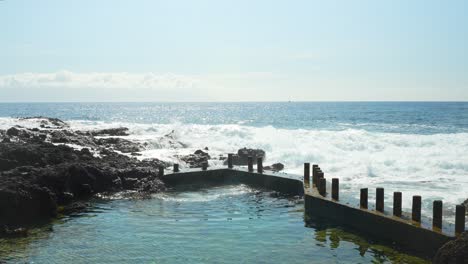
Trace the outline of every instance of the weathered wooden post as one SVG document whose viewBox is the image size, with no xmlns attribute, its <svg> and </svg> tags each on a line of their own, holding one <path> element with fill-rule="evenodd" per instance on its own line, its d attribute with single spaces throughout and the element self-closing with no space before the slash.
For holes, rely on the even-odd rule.
<svg viewBox="0 0 468 264">
<path fill-rule="evenodd" d="M 316 164 L 315 163 L 312 167 L 312 184 L 316 186 L 318 186 L 317 181 L 317 173 L 319 170 L 319 166 Z"/>
<path fill-rule="evenodd" d="M 384 212 L 384 189 L 382 188 L 377 188 L 376 191 L 376 210 L 380 212 Z"/>
<path fill-rule="evenodd" d="M 366 209 L 368 208 L 368 188 L 361 188 L 360 191 L 360 207 Z"/>
<path fill-rule="evenodd" d="M 159 177 L 165 176 L 164 175 L 164 166 L 159 166 Z"/>
<path fill-rule="evenodd" d="M 233 155 L 234 154 L 230 153 L 228 155 L 228 168 L 233 168 Z"/>
<path fill-rule="evenodd" d="M 174 163 L 173 166 L 173 172 L 176 173 L 174 172 L 179 172 L 179 164 Z"/>
<path fill-rule="evenodd" d="M 310 163 L 304 163 L 304 182 L 305 184 L 309 184 L 310 182 Z"/>
<path fill-rule="evenodd" d="M 412 220 L 419 223 L 421 222 L 421 196 L 417 195 L 415 195 L 414 197 L 413 195 L 412 208 Z"/>
<path fill-rule="evenodd" d="M 263 173 L 263 164 L 262 159 L 263 158 L 259 157 L 257 159 L 257 172 L 259 173 Z"/>
<path fill-rule="evenodd" d="M 317 187 L 318 188 L 320 184 L 320 179 L 324 178 L 324 173 L 319 169 L 321 168 L 318 168 L 316 174 L 316 183 L 315 183 Z"/>
<path fill-rule="evenodd" d="M 455 228 L 455 234 L 458 235 L 459 235 L 465 231 L 465 218 L 466 208 L 462 205 L 457 205 L 456 208 Z"/>
<path fill-rule="evenodd" d="M 320 178 L 319 181 L 319 192 L 324 198 L 326 195 L 326 179 L 324 178 Z"/>
<path fill-rule="evenodd" d="M 437 200 L 433 202 L 433 228 L 437 228 L 441 230 L 442 228 L 442 214 L 443 204 L 441 200 Z"/>
<path fill-rule="evenodd" d="M 402 213 L 402 193 L 400 192 L 394 192 L 393 201 L 393 215 L 399 217 L 401 217 Z"/>
<path fill-rule="evenodd" d="M 337 178 L 332 178 L 332 199 L 337 200 L 339 200 L 339 179 Z"/>
<path fill-rule="evenodd" d="M 202 170 L 205 171 L 206 171 L 208 166 L 208 162 L 206 161 L 202 163 Z"/>
<path fill-rule="evenodd" d="M 248 156 L 248 170 L 249 172 L 253 172 L 253 158 L 252 156 Z"/>
</svg>

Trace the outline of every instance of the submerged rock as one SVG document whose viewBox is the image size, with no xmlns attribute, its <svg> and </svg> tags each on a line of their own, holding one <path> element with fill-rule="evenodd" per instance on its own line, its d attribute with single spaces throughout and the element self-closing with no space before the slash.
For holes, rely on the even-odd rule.
<svg viewBox="0 0 468 264">
<path fill-rule="evenodd" d="M 437 264 L 459 264 L 459 263 L 463 264 L 468 263 L 468 231 L 463 233 L 459 237 L 454 240 L 447 243 L 440 248 L 437 252 L 432 263 Z"/>
<path fill-rule="evenodd" d="M 16 228 L 10 229 L 9 227 L 5 226 L 2 228 L 0 228 L 0 237 L 27 237 L 29 232 L 28 231 L 26 228 Z"/>
</svg>

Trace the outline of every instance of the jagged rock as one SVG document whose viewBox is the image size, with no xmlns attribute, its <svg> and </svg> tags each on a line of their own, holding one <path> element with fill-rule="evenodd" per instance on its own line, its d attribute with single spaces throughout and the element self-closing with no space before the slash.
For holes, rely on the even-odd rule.
<svg viewBox="0 0 468 264">
<path fill-rule="evenodd" d="M 281 163 L 275 163 L 270 166 L 265 166 L 264 169 L 265 170 L 277 171 L 276 172 L 283 170 L 284 169 L 284 165 Z"/>
<path fill-rule="evenodd" d="M 35 117 L 28 117 L 20 118 L 20 120 L 33 120 L 35 119 L 39 121 L 40 123 L 40 127 L 45 128 L 63 128 L 68 127 L 68 124 L 65 122 L 57 118 L 53 118 L 41 116 L 37 116 Z"/>
<path fill-rule="evenodd" d="M 129 129 L 125 127 L 120 127 L 118 128 L 113 128 L 97 130 L 89 131 L 90 134 L 94 136 L 127 136 L 129 135 L 128 132 Z"/>
<path fill-rule="evenodd" d="M 456 264 L 461 263 L 463 264 L 468 263 L 468 231 L 463 233 L 458 237 L 456 239 L 449 242 L 442 246 L 437 252 L 433 260 L 433 264 Z"/>
<path fill-rule="evenodd" d="M 193 153 L 195 154 L 191 154 L 180 157 L 181 160 L 188 164 L 192 168 L 198 168 L 202 167 L 203 163 L 208 161 L 211 158 L 209 154 L 201 150 L 197 150 Z"/>
<path fill-rule="evenodd" d="M 126 139 L 118 138 L 110 137 L 112 138 L 103 138 L 95 139 L 95 143 L 106 148 L 112 148 L 112 149 L 120 151 L 124 153 L 130 153 L 139 152 L 143 150 L 144 150 L 144 148 L 141 144 L 130 141 Z"/>
<path fill-rule="evenodd" d="M 0 226 L 5 225 L 15 227 L 52 217 L 57 213 L 58 205 L 68 204 L 73 200 L 85 198 L 94 193 L 125 190 L 123 183 L 128 178 L 137 178 L 138 182 L 130 189 L 142 192 L 156 192 L 164 187 L 158 177 L 158 167 L 167 164 L 156 159 L 142 161 L 122 155 L 109 150 L 106 156 L 100 158 L 92 156 L 89 149 L 85 148 L 79 151 L 64 145 L 55 145 L 46 142 L 34 143 L 23 143 L 0 143 Z"/>
<path fill-rule="evenodd" d="M 261 149 L 253 149 L 243 148 L 238 150 L 238 153 L 233 155 L 233 165 L 242 166 L 244 166 L 248 164 L 248 158 L 250 155 L 253 159 L 253 163 L 256 164 L 257 162 L 257 158 L 261 158 L 264 159 L 265 157 L 265 151 Z M 227 164 L 227 160 L 223 163 Z"/>
<path fill-rule="evenodd" d="M 20 130 L 18 128 L 13 127 L 9 128 L 6 132 L 6 136 L 7 135 L 11 137 L 15 136 L 19 136 L 20 132 Z"/>
</svg>

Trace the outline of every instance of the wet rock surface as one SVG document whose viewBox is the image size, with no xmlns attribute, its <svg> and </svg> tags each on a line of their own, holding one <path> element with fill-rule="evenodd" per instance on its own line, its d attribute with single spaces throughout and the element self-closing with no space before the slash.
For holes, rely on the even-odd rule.
<svg viewBox="0 0 468 264">
<path fill-rule="evenodd" d="M 126 190 L 132 190 L 143 195 L 164 190 L 164 185 L 158 176 L 158 166 L 168 166 L 168 163 L 155 159 L 140 160 L 117 152 L 128 153 L 142 151 L 143 145 L 120 138 L 95 138 L 95 135 L 121 135 L 128 130 L 121 128 L 95 132 L 82 132 L 70 130 L 65 122 L 57 119 L 40 117 L 39 123 L 44 129 L 16 127 L 0 131 L 0 222 L 1 230 L 0 235 L 14 235 L 18 233 L 21 227 L 40 222 L 55 216 L 59 213 L 70 213 L 82 209 L 87 203 L 76 203 L 100 192 L 114 192 Z M 77 145 L 80 148 L 73 148 L 62 143 Z"/>
<path fill-rule="evenodd" d="M 468 231 L 462 234 L 454 240 L 447 243 L 438 250 L 433 260 L 434 264 L 468 264 Z"/>
<path fill-rule="evenodd" d="M 201 168 L 203 164 L 204 163 L 211 159 L 210 155 L 208 153 L 201 150 L 197 150 L 192 154 L 186 155 L 179 158 L 186 163 L 192 168 Z"/>
<path fill-rule="evenodd" d="M 253 163 L 256 164 L 257 162 L 257 158 L 260 158 L 265 159 L 265 151 L 261 149 L 242 148 L 238 150 L 237 154 L 233 154 L 233 165 L 242 166 L 244 166 L 248 164 L 248 158 L 250 155 L 253 159 Z M 227 161 L 225 161 L 225 164 L 227 164 Z"/>
<path fill-rule="evenodd" d="M 275 163 L 270 166 L 266 166 L 265 165 L 264 170 L 270 170 L 275 172 L 282 171 L 284 168 L 284 164 L 280 163 Z"/>
</svg>

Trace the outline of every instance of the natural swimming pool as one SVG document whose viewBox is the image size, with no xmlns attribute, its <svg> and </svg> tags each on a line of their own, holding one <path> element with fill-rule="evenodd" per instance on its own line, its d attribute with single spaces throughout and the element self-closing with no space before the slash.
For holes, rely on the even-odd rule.
<svg viewBox="0 0 468 264">
<path fill-rule="evenodd" d="M 155 195 L 150 199 L 126 199 L 119 195 L 94 199 L 89 209 L 84 212 L 62 218 L 46 226 L 33 230 L 31 235 L 26 238 L 8 239 L 0 239 L 0 259 L 8 263 L 181 263 L 381 263 L 428 263 L 428 261 L 403 253 L 389 247 L 373 243 L 364 238 L 336 227 L 328 227 L 322 223 L 314 223 L 306 227 L 303 217 L 303 200 L 292 197 L 284 197 L 274 192 L 261 190 L 241 184 L 209 187 L 195 186 L 183 186 Z"/>
</svg>

